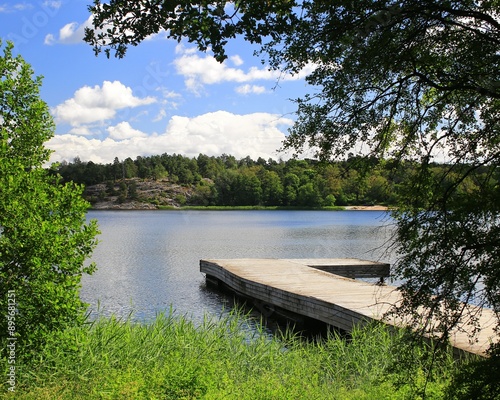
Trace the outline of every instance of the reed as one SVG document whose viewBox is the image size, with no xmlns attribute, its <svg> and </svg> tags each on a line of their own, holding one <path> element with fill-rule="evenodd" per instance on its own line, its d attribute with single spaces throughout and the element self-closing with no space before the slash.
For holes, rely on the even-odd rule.
<svg viewBox="0 0 500 400">
<path fill-rule="evenodd" d="M 393 348 L 403 336 L 391 334 L 383 325 L 372 325 L 354 330 L 348 340 L 335 333 L 320 341 L 304 341 L 288 331 L 279 336 L 269 334 L 257 323 L 257 329 L 248 329 L 248 317 L 235 312 L 216 319 L 207 317 L 198 325 L 184 317 L 172 313 L 159 315 L 151 322 L 146 324 L 114 318 L 102 318 L 82 327 L 73 328 L 51 337 L 37 359 L 20 365 L 16 393 L 3 396 L 8 399 L 250 399 L 396 399 L 418 398 L 418 382 L 401 383 Z M 431 382 L 426 382 L 427 398 L 440 398 L 448 382 L 449 373 L 454 367 L 453 359 L 444 357 L 439 372 Z M 414 376 L 425 376 L 425 366 L 416 363 L 412 367 Z"/>
</svg>

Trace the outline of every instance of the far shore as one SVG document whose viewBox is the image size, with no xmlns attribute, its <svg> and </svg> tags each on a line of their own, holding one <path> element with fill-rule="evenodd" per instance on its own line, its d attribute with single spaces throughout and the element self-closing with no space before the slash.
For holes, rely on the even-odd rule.
<svg viewBox="0 0 500 400">
<path fill-rule="evenodd" d="M 109 202 L 100 202 L 92 206 L 90 210 L 312 210 L 335 211 L 385 211 L 389 210 L 389 207 L 380 205 L 366 206 L 340 206 L 313 208 L 303 207 L 264 206 L 171 206 L 155 205 L 150 203 L 137 201 L 127 202 L 120 204 L 108 201 Z"/>
<path fill-rule="evenodd" d="M 380 205 L 374 205 L 372 206 L 345 206 L 344 209 L 347 210 L 352 211 L 350 210 L 370 211 L 388 211 L 389 209 L 389 207 Z"/>
</svg>

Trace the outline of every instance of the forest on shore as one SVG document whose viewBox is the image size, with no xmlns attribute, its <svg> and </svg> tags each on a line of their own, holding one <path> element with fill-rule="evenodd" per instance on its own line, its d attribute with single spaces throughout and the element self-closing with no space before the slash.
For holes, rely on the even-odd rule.
<svg viewBox="0 0 500 400">
<path fill-rule="evenodd" d="M 276 160 L 259 158 L 255 160 L 248 156 L 240 159 L 224 154 L 218 157 L 201 154 L 196 157 L 189 157 L 177 154 L 164 154 L 145 157 L 139 156 L 134 160 L 130 157 L 123 160 L 115 158 L 113 163 L 100 164 L 75 158 L 71 163 L 63 162 L 54 169 L 66 180 L 85 185 L 84 195 L 93 205 L 107 201 L 119 204 L 135 201 L 158 206 L 237 206 L 294 207 L 313 208 L 338 206 L 377 205 L 391 206 L 396 204 L 405 181 L 410 181 L 418 169 L 415 163 L 372 158 L 351 157 L 343 161 L 325 162 L 309 159 Z M 431 170 L 435 178 L 439 177 L 443 186 L 457 173 L 458 166 L 435 164 Z M 472 176 L 461 183 L 461 192 L 475 191 L 476 184 Z"/>
</svg>

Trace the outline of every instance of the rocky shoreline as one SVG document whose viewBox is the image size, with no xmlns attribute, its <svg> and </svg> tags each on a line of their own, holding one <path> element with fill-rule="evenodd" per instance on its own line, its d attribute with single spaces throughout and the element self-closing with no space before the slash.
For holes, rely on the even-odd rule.
<svg viewBox="0 0 500 400">
<path fill-rule="evenodd" d="M 132 178 L 111 183 L 92 185 L 87 187 L 84 193 L 84 197 L 91 203 L 91 209 L 96 210 L 154 210 L 163 208 L 182 209 L 185 205 L 190 203 L 190 199 L 195 195 L 195 188 L 188 185 L 181 185 L 170 182 L 168 179 L 160 180 L 145 180 L 137 178 Z M 372 206 L 345 206 L 344 210 L 377 211 L 387 211 L 389 207 L 377 205 Z"/>
<path fill-rule="evenodd" d="M 390 208 L 386 206 L 378 205 L 374 205 L 372 206 L 344 206 L 345 210 L 350 210 L 369 211 L 388 211 Z"/>
<path fill-rule="evenodd" d="M 167 206 L 160 206 L 149 203 L 137 201 L 134 201 L 122 203 L 115 203 L 111 201 L 103 201 L 92 205 L 91 209 L 94 210 L 157 210 L 163 208 L 180 209 L 178 210 L 185 208 L 182 206 L 175 205 Z M 376 206 L 345 206 L 343 210 L 354 211 L 387 211 L 390 209 L 388 207 L 375 205 Z M 227 207 L 221 207 L 221 208 L 227 209 Z M 238 209 L 238 206 L 233 208 Z"/>
<path fill-rule="evenodd" d="M 148 180 L 136 178 L 117 181 L 112 183 L 103 183 L 89 186 L 85 189 L 84 196 L 91 204 L 91 208 L 97 210 L 152 210 L 164 207 L 181 208 L 194 194 L 194 188 L 190 186 L 181 185 L 173 183 L 166 179 L 162 180 Z"/>
</svg>

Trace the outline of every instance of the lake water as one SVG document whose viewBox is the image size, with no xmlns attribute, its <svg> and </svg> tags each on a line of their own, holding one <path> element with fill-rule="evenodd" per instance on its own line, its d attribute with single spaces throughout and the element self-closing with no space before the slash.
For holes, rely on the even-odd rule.
<svg viewBox="0 0 500 400">
<path fill-rule="evenodd" d="M 199 260 L 207 258 L 359 258 L 393 263 L 391 257 L 385 250 L 392 231 L 391 222 L 385 213 L 377 211 L 255 211 L 90 211 L 87 217 L 97 219 L 102 233 L 99 237 L 100 242 L 91 259 L 96 262 L 98 269 L 94 275 L 83 277 L 81 296 L 85 302 L 90 303 L 93 314 L 99 309 L 101 314 L 125 317 L 132 313 L 135 319 L 146 320 L 154 317 L 158 312 L 167 311 L 172 307 L 178 314 L 184 314 L 193 319 L 202 319 L 204 314 L 220 314 L 222 309 L 227 306 L 227 297 L 206 287 L 204 275 L 199 272 Z"/>
</svg>

